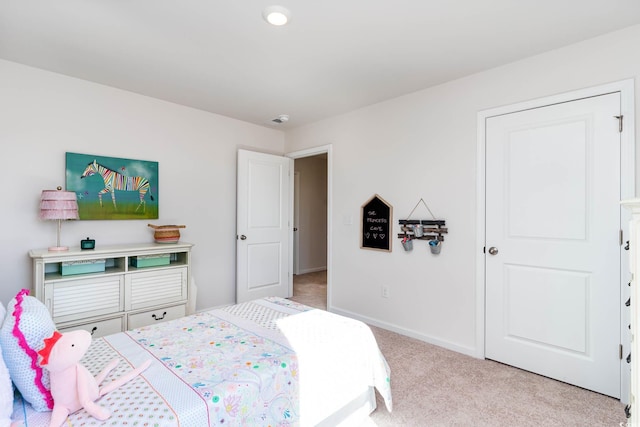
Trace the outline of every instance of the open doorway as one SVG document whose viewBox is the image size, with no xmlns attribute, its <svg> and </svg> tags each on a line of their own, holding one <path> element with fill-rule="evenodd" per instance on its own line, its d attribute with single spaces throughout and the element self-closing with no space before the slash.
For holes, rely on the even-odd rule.
<svg viewBox="0 0 640 427">
<path fill-rule="evenodd" d="M 294 183 L 294 265 L 293 292 L 294 298 L 298 301 L 317 308 L 326 309 L 327 247 L 327 153 L 296 159 L 294 163 L 295 178 Z"/>
<path fill-rule="evenodd" d="M 293 207 L 294 211 L 293 262 L 293 300 L 317 308 L 324 309 L 328 308 L 330 281 L 330 215 L 330 147 L 319 147 L 321 148 L 288 154 L 294 161 L 294 194 Z"/>
</svg>

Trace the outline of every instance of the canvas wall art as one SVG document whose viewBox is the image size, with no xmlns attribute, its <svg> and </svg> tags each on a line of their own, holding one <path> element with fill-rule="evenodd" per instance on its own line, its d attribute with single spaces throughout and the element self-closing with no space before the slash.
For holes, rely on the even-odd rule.
<svg viewBox="0 0 640 427">
<path fill-rule="evenodd" d="M 66 190 L 76 192 L 81 220 L 106 220 L 159 219 L 158 162 L 110 157 L 87 154 L 71 153 L 67 152 L 66 157 Z"/>
</svg>

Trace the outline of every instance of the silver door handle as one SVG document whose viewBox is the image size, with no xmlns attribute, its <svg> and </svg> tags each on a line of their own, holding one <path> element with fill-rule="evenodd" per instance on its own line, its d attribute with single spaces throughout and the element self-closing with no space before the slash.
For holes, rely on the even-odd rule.
<svg viewBox="0 0 640 427">
<path fill-rule="evenodd" d="M 496 255 L 498 253 L 498 249 L 495 247 L 491 247 L 490 249 L 489 247 L 488 253 L 492 255 Z"/>
<path fill-rule="evenodd" d="M 241 235 L 240 238 L 241 240 L 245 240 L 248 238 L 244 235 Z"/>
</svg>

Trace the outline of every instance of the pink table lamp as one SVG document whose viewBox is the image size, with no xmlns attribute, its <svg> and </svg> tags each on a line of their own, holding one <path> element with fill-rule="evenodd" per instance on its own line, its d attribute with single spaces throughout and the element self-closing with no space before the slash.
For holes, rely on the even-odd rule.
<svg viewBox="0 0 640 427">
<path fill-rule="evenodd" d="M 40 218 L 44 220 L 58 220 L 57 237 L 57 246 L 48 247 L 49 251 L 67 251 L 69 248 L 60 245 L 61 222 L 64 220 L 79 219 L 77 200 L 76 193 L 69 191 L 62 191 L 62 187 L 57 187 L 57 190 L 42 190 L 40 206 Z"/>
</svg>

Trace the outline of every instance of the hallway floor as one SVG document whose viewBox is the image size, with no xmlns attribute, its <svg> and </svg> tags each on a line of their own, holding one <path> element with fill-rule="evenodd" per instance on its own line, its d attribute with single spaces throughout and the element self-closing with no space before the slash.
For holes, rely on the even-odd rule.
<svg viewBox="0 0 640 427">
<path fill-rule="evenodd" d="M 293 282 L 293 296 L 289 299 L 315 308 L 326 310 L 327 306 L 327 270 L 314 272 L 297 275 L 294 275 Z"/>
</svg>

